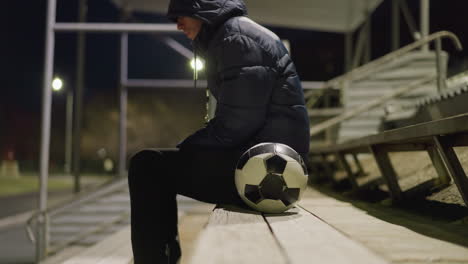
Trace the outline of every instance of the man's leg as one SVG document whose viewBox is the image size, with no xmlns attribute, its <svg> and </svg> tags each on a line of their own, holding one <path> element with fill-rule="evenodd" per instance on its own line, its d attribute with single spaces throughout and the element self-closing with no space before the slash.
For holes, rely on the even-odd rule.
<svg viewBox="0 0 468 264">
<path fill-rule="evenodd" d="M 131 202 L 131 238 L 135 264 L 153 263 L 168 263 L 167 245 L 170 244 L 173 251 L 171 255 L 181 254 L 177 241 L 173 241 L 177 234 L 177 209 L 175 184 L 176 172 L 169 170 L 177 155 L 177 151 L 167 151 L 143 150 L 132 157 L 130 161 L 128 177 Z"/>
<path fill-rule="evenodd" d="M 174 239 L 177 234 L 177 206 L 175 196 L 178 193 L 204 202 L 230 204 L 243 204 L 237 193 L 234 180 L 235 169 L 240 153 L 235 151 L 198 150 L 182 151 L 174 150 L 170 151 L 145 150 L 138 153 L 131 159 L 129 169 L 129 183 L 131 202 L 131 210 L 132 242 L 135 264 L 146 263 L 167 263 L 166 252 L 166 247 L 169 243 L 170 254 L 172 258 L 170 263 L 174 263 L 174 257 L 178 258 L 180 254 L 179 242 Z"/>
<path fill-rule="evenodd" d="M 178 164 L 185 167 L 185 174 L 178 177 L 176 185 L 177 193 L 189 197 L 205 202 L 217 204 L 231 204 L 244 205 L 236 189 L 234 176 L 237 162 L 241 154 L 239 151 L 223 150 L 186 150 L 180 152 L 181 163 Z M 173 169 L 177 170 L 177 167 Z"/>
</svg>

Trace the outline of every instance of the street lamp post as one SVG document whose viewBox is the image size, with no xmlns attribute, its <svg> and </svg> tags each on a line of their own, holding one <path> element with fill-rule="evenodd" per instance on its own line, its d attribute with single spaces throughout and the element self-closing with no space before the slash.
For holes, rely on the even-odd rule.
<svg viewBox="0 0 468 264">
<path fill-rule="evenodd" d="M 72 159 L 72 141 L 73 119 L 73 90 L 69 88 L 70 89 L 67 89 L 66 112 L 66 116 L 65 139 L 65 157 L 64 170 L 67 175 L 71 175 Z"/>
</svg>

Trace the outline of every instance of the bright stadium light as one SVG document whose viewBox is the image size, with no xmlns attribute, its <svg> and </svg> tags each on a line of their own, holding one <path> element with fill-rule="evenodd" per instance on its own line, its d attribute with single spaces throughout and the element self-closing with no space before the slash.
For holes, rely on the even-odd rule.
<svg viewBox="0 0 468 264">
<path fill-rule="evenodd" d="M 197 60 L 193 59 L 190 61 L 190 65 L 192 69 L 198 71 L 203 70 L 204 66 L 204 65 L 203 61 L 198 58 L 195 59 Z"/>
<path fill-rule="evenodd" d="M 56 77 L 52 82 L 52 86 L 53 90 L 58 92 L 59 91 L 61 90 L 63 86 L 63 82 L 60 78 Z"/>
</svg>

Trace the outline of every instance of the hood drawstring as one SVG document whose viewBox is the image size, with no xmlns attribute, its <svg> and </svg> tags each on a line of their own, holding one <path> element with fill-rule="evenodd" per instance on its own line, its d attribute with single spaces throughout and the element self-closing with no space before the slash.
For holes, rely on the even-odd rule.
<svg viewBox="0 0 468 264">
<path fill-rule="evenodd" d="M 208 85 L 205 89 L 206 103 L 205 102 L 206 113 L 204 118 L 205 124 L 206 125 L 209 121 L 209 113 L 210 97 L 210 93 L 208 87 Z M 197 66 L 197 48 L 195 47 L 195 43 L 193 43 L 194 51 L 194 71 L 193 75 L 194 83 L 194 87 L 196 90 L 197 86 L 198 75 Z"/>
<path fill-rule="evenodd" d="M 194 83 L 194 88 L 197 88 L 197 81 L 198 77 L 197 66 L 197 53 L 196 48 L 194 43 L 193 42 L 194 52 L 194 71 L 193 75 Z"/>
</svg>

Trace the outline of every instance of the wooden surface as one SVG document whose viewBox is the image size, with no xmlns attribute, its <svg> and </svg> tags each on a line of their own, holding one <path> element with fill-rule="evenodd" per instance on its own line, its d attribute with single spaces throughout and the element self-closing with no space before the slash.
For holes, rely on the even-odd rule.
<svg viewBox="0 0 468 264">
<path fill-rule="evenodd" d="M 439 239 L 431 232 L 435 225 L 424 227 L 431 229 L 430 237 L 393 222 L 400 222 L 402 216 L 394 212 L 380 212 L 376 215 L 390 215 L 391 222 L 373 216 L 372 212 L 360 209 L 347 202 L 339 201 L 309 188 L 299 206 L 283 214 L 266 215 L 234 207 L 216 209 L 210 214 L 212 205 L 205 205 L 186 212 L 181 216 L 179 228 L 184 257 L 181 263 L 226 264 L 234 263 L 239 264 L 276 264 L 329 263 L 333 264 L 348 263 L 399 263 L 403 264 L 422 263 L 468 263 L 468 248 Z M 132 264 L 132 256 L 130 238 L 130 228 L 128 227 L 88 249 L 82 251 L 70 259 L 59 263 L 72 264 L 104 263 L 113 264 Z M 421 226 L 427 225 L 421 222 Z"/>
<path fill-rule="evenodd" d="M 315 215 L 350 239 L 359 243 L 380 256 L 386 258 L 392 263 L 405 264 L 428 263 L 468 263 L 468 248 L 449 242 L 443 240 L 437 237 L 449 236 L 432 222 L 428 221 L 425 222 L 419 218 L 413 219 L 396 209 L 388 208 L 384 211 L 376 211 L 371 208 L 364 210 L 357 208 L 350 203 L 336 200 L 315 191 L 309 188 L 308 194 L 301 202 L 301 206 Z M 406 226 L 414 226 L 415 231 Z M 382 217 L 378 218 L 372 215 L 378 215 Z"/>
<path fill-rule="evenodd" d="M 70 264 L 104 263 L 113 264 L 126 264 L 133 263 L 133 257 L 131 248 L 130 231 L 130 225 L 122 230 L 93 246 L 89 248 L 72 246 L 54 256 L 47 259 L 43 264 L 55 264 L 59 263 Z M 196 240 L 200 232 L 205 226 L 214 207 L 212 204 L 201 203 L 197 203 L 179 212 L 179 233 L 183 255 L 180 264 L 187 263 L 191 256 L 194 248 Z"/>
<path fill-rule="evenodd" d="M 236 208 L 229 208 L 229 210 L 222 208 L 215 209 L 210 218 L 207 226 L 203 231 L 197 243 L 197 248 L 190 263 L 217 264 L 249 264 L 253 263 L 258 264 L 285 264 L 287 261 L 273 235 L 269 229 L 262 215 L 258 213 L 243 211 Z"/>
<path fill-rule="evenodd" d="M 422 143 L 428 142 L 432 144 L 432 137 L 440 135 L 449 135 L 459 133 L 464 133 L 468 132 L 468 113 L 442 119 L 396 129 L 385 131 L 375 135 L 367 136 L 331 146 L 327 146 L 311 149 L 311 153 L 332 153 L 345 150 L 345 151 L 362 146 L 366 146 L 380 144 L 387 144 L 399 143 L 404 146 L 403 142 L 414 143 L 418 142 L 408 142 L 418 138 L 427 139 Z M 461 134 L 450 136 L 455 137 L 453 141 L 454 145 L 464 146 L 468 144 L 466 138 Z M 455 140 L 459 138 L 466 139 L 464 140 Z"/>
<path fill-rule="evenodd" d="M 291 214 L 282 215 L 268 216 L 266 218 L 275 236 L 281 245 L 290 261 L 289 263 L 298 264 L 321 263 L 346 264 L 357 264 L 370 263 L 377 264 L 390 263 L 385 260 L 358 243 L 350 239 L 323 221 L 312 214 L 299 207 L 287 212 Z"/>
<path fill-rule="evenodd" d="M 392 223 L 392 221 L 412 221 L 408 219 L 394 219 L 403 217 L 393 212 L 381 213 L 388 214 L 391 221 L 386 221 L 371 215 L 366 211 L 358 208 L 347 202 L 343 202 L 326 196 L 310 188 L 298 207 L 283 214 L 267 215 L 262 216 L 257 214 L 222 208 L 217 209 L 211 217 L 208 226 L 203 230 L 197 243 L 195 255 L 191 263 L 250 263 L 254 264 L 263 263 L 299 264 L 306 263 L 400 263 L 404 264 L 423 263 L 468 263 L 468 248 L 436 238 L 432 232 L 429 236 L 412 230 L 404 226 Z M 424 223 L 412 223 L 416 225 L 427 225 Z"/>
<path fill-rule="evenodd" d="M 269 214 L 264 216 L 252 211 L 242 211 L 235 208 L 219 208 L 214 211 L 206 228 L 197 243 L 197 248 L 191 263 L 197 264 L 206 263 L 249 263 L 253 264 L 270 263 L 290 264 L 315 263 L 331 263 L 335 264 L 346 263 L 369 263 L 382 264 L 388 262 L 366 248 L 345 236 L 335 229 L 312 214 L 298 207 L 283 214 Z"/>
<path fill-rule="evenodd" d="M 195 206 L 186 211 L 182 217 L 179 217 L 179 227 L 178 227 L 181 246 L 182 256 L 180 264 L 184 264 L 189 263 L 190 259 L 191 259 L 196 246 L 196 242 L 200 233 L 205 227 L 208 222 L 210 215 L 214 209 L 215 205 L 211 204 L 200 203 L 200 205 Z"/>
</svg>

